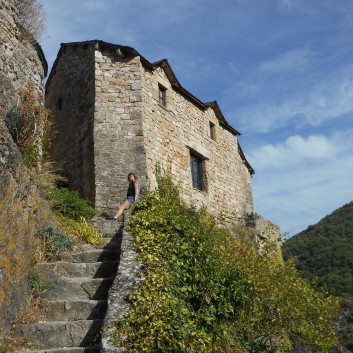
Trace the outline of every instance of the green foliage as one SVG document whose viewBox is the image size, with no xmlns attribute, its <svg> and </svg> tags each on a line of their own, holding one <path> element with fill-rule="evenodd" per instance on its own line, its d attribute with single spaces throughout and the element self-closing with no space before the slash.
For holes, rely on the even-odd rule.
<svg viewBox="0 0 353 353">
<path fill-rule="evenodd" d="M 99 245 L 101 242 L 101 235 L 94 227 L 89 225 L 84 217 L 80 217 L 78 220 L 67 217 L 58 214 L 57 219 L 60 225 L 60 228 L 66 233 L 77 237 L 85 242 L 89 244 L 95 245 Z"/>
<path fill-rule="evenodd" d="M 5 116 L 4 121 L 14 141 L 16 141 L 22 128 L 23 122 L 23 116 L 22 114 L 17 107 L 14 107 L 9 110 Z"/>
<path fill-rule="evenodd" d="M 285 264 L 269 253 L 258 254 L 249 242 L 234 239 L 223 229 L 219 228 L 205 210 L 196 211 L 188 208 L 181 200 L 177 189 L 168 178 L 160 178 L 158 192 L 147 195 L 137 204 L 129 225 L 136 238 L 136 247 L 140 254 L 140 259 L 146 266 L 143 276 L 144 280 L 138 287 L 131 297 L 132 305 L 129 316 L 117 322 L 116 345 L 127 347 L 130 352 L 196 352 L 200 353 L 249 351 L 254 352 L 291 352 L 293 341 L 310 349 L 328 352 L 335 343 L 335 337 L 331 321 L 338 304 L 336 299 L 313 289 L 308 282 L 299 276 L 292 263 Z"/>
<path fill-rule="evenodd" d="M 35 168 L 41 165 L 47 145 L 50 145 L 50 138 L 49 134 L 51 123 L 48 110 L 44 106 L 44 102 L 42 97 L 37 97 L 35 93 L 36 91 L 33 82 L 29 81 L 25 88 L 20 90 L 20 99 L 18 105 L 9 110 L 5 116 L 4 121 L 12 137 L 22 154 L 24 163 L 29 167 Z"/>
<path fill-rule="evenodd" d="M 75 220 L 80 220 L 83 216 L 83 218 L 87 219 L 95 215 L 95 209 L 92 207 L 90 202 L 80 197 L 78 192 L 70 190 L 66 188 L 59 188 L 52 190 L 49 197 L 53 202 L 53 209 L 57 211 L 62 215 Z"/>
<path fill-rule="evenodd" d="M 283 247 L 283 255 L 285 259 L 293 258 L 297 267 L 303 274 L 309 278 L 317 278 L 318 286 L 323 287 L 327 287 L 333 294 L 340 295 L 353 292 L 353 202 L 345 205 L 324 218 L 315 225 L 311 225 L 304 231 L 303 231 L 284 242 Z"/>
<path fill-rule="evenodd" d="M 40 274 L 37 270 L 32 270 L 29 275 L 28 281 L 32 294 L 36 295 L 41 293 L 50 288 L 50 284 L 42 281 Z"/>
<path fill-rule="evenodd" d="M 41 234 L 43 240 L 44 238 L 46 252 L 45 254 L 46 258 L 50 258 L 55 257 L 58 253 L 63 252 L 68 250 L 72 247 L 73 243 L 73 240 L 66 235 L 57 231 L 53 227 L 49 226 L 44 229 L 44 230 Z"/>
</svg>

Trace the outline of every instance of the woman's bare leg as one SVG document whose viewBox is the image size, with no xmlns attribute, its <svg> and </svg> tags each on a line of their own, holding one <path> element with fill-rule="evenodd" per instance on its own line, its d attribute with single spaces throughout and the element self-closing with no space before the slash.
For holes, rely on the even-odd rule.
<svg viewBox="0 0 353 353">
<path fill-rule="evenodd" d="M 127 200 L 126 199 L 123 203 L 118 206 L 118 209 L 116 215 L 113 217 L 116 219 L 120 217 L 123 213 L 124 210 L 130 207 L 130 202 Z"/>
</svg>

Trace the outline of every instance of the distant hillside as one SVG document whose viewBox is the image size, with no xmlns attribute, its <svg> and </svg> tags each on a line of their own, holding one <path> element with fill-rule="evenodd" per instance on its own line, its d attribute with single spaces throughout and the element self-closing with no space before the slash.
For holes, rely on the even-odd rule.
<svg viewBox="0 0 353 353">
<path fill-rule="evenodd" d="M 346 293 L 353 293 L 353 202 L 350 202 L 324 218 L 316 224 L 309 226 L 306 230 L 301 232 L 284 242 L 282 250 L 285 259 L 293 257 L 299 270 L 305 275 L 312 278 L 317 277 L 319 286 L 326 285 L 329 291 L 336 295 L 341 296 Z"/>
<path fill-rule="evenodd" d="M 310 278 L 317 278 L 319 287 L 324 286 L 332 293 L 343 298 L 341 309 L 336 322 L 338 332 L 341 338 L 341 342 L 349 351 L 353 352 L 353 260 L 353 202 L 350 202 L 324 218 L 316 224 L 309 226 L 306 230 L 301 232 L 284 242 L 282 250 L 284 259 L 294 258 L 297 268 L 306 276 Z"/>
</svg>

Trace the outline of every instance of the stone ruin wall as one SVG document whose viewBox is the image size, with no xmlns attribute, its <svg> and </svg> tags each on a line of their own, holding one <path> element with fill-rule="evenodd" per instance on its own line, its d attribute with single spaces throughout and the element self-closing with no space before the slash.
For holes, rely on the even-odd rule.
<svg viewBox="0 0 353 353">
<path fill-rule="evenodd" d="M 20 89 L 26 86 L 29 80 L 33 82 L 38 96 L 43 94 L 43 81 L 45 76 L 46 64 L 44 57 L 40 58 L 38 50 L 29 41 L 23 41 L 16 20 L 17 12 L 16 8 L 17 2 L 13 0 L 0 0 L 0 147 L 0 279 L 0 339 L 10 327 L 11 322 L 17 315 L 26 297 L 27 289 L 27 280 L 30 257 L 28 253 L 30 246 L 30 240 L 34 230 L 33 223 L 33 211 L 31 207 L 33 200 L 34 191 L 28 172 L 23 164 L 21 155 L 17 147 L 14 143 L 3 121 L 4 114 L 17 103 Z"/>
<path fill-rule="evenodd" d="M 43 54 L 40 48 L 36 42 L 24 39 L 16 22 L 17 14 L 17 0 L 0 0 L 0 93 L 0 106 L 6 111 L 17 103 L 17 95 L 20 89 L 25 87 L 29 81 L 33 82 L 38 96 L 44 94 L 44 87 L 43 82 L 47 65 Z"/>
<path fill-rule="evenodd" d="M 210 213 L 217 217 L 223 224 L 230 225 L 238 222 L 240 217 L 253 212 L 252 190 L 250 173 L 239 154 L 237 137 L 220 126 L 212 107 L 204 111 L 172 88 L 162 68 L 158 69 L 152 72 L 144 70 L 143 81 L 143 119 L 148 171 L 147 171 L 150 188 L 154 189 L 156 184 L 155 175 L 156 165 L 160 165 L 165 170 L 170 170 L 172 177 L 180 187 L 182 197 L 190 204 L 198 207 L 206 205 Z M 190 165 L 190 148 L 207 158 L 205 167 L 208 191 L 206 192 L 192 188 Z M 167 108 L 161 106 L 158 102 L 158 83 L 167 89 Z M 209 129 L 210 120 L 216 127 L 216 140 L 211 139 Z"/>
<path fill-rule="evenodd" d="M 47 81 L 46 100 L 46 106 L 55 113 L 55 120 L 53 128 L 55 134 L 52 143 L 52 155 L 60 171 L 67 179 L 69 188 L 79 191 L 81 195 L 95 203 L 95 178 L 94 161 L 93 122 L 95 106 L 94 67 L 94 48 L 90 46 L 82 46 L 72 45 L 70 46 L 63 46 L 60 50 L 61 59 L 56 64 Z"/>
</svg>

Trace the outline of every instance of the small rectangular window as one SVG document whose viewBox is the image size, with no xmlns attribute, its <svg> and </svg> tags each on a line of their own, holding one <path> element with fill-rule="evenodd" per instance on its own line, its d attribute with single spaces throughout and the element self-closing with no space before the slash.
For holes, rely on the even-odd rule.
<svg viewBox="0 0 353 353">
<path fill-rule="evenodd" d="M 203 158 L 191 152 L 190 155 L 190 164 L 192 180 L 192 184 L 193 188 L 200 189 L 198 190 L 206 191 L 206 181 L 205 166 L 205 162 Z"/>
<path fill-rule="evenodd" d="M 159 87 L 159 104 L 165 107 L 167 106 L 167 104 L 166 93 L 167 89 L 161 85 L 157 86 Z"/>
<path fill-rule="evenodd" d="M 212 140 L 216 140 L 216 128 L 215 124 L 210 121 L 209 124 L 209 131 L 210 137 Z"/>
</svg>

